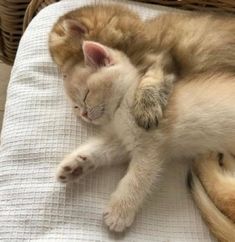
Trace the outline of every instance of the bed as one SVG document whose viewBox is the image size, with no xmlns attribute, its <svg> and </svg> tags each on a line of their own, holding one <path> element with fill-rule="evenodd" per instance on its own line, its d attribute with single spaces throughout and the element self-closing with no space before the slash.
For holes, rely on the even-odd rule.
<svg viewBox="0 0 235 242">
<path fill-rule="evenodd" d="M 102 221 L 102 213 L 111 193 L 124 173 L 126 168 L 122 166 L 100 169 L 81 180 L 79 184 L 61 185 L 55 179 L 55 169 L 64 156 L 96 132 L 95 128 L 83 123 L 75 117 L 63 91 L 62 78 L 48 52 L 48 34 L 52 26 L 59 17 L 68 11 L 94 1 L 76 0 L 66 0 L 49 6 L 40 12 L 32 21 L 21 39 L 15 62 L 12 71 L 8 90 L 3 127 L 1 135 L 0 166 L 0 241 L 128 241 L 187 242 L 206 242 L 215 241 L 202 220 L 198 211 L 195 207 L 185 184 L 185 178 L 187 171 L 187 167 L 185 163 L 172 164 L 165 172 L 163 181 L 154 191 L 139 213 L 132 227 L 125 233 L 120 235 L 111 233 L 107 230 Z M 123 1 L 129 6 L 140 13 L 143 18 L 151 17 L 162 12 L 162 8 L 147 4 Z"/>
</svg>

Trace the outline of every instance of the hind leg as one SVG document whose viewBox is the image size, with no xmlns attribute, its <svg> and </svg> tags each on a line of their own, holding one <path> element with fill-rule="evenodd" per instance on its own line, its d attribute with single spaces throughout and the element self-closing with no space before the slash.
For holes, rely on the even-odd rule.
<svg viewBox="0 0 235 242">
<path fill-rule="evenodd" d="M 203 186 L 211 199 L 220 210 L 234 221 L 235 221 L 235 176 L 233 176 L 235 165 L 234 166 L 235 160 L 233 156 L 229 154 L 213 153 L 204 156 L 194 162 L 193 166 L 193 170 L 200 180 Z"/>
<path fill-rule="evenodd" d="M 235 155 L 232 153 L 228 153 L 224 156 L 223 163 L 223 167 L 225 171 L 226 169 L 226 172 L 230 173 L 235 176 Z"/>
</svg>

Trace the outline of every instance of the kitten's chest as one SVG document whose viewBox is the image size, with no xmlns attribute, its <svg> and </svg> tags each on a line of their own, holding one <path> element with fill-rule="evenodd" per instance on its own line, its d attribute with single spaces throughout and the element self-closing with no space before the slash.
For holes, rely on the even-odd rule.
<svg viewBox="0 0 235 242">
<path fill-rule="evenodd" d="M 129 110 L 124 107 L 120 107 L 115 114 L 114 121 L 113 119 L 113 124 L 114 132 L 123 143 L 128 151 L 132 151 L 138 144 L 140 139 L 139 140 L 140 133 L 132 115 L 131 114 Z"/>
</svg>

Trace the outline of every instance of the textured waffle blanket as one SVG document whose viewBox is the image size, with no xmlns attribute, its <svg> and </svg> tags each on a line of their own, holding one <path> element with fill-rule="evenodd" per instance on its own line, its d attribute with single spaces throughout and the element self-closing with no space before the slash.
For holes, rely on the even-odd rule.
<svg viewBox="0 0 235 242">
<path fill-rule="evenodd" d="M 128 232 L 122 235 L 116 235 L 108 232 L 102 222 L 102 215 L 103 209 L 116 185 L 125 172 L 126 167 L 114 167 L 101 169 L 86 177 L 77 185 L 62 185 L 55 181 L 54 175 L 57 165 L 64 156 L 96 132 L 96 129 L 81 122 L 75 118 L 63 92 L 62 78 L 52 61 L 48 52 L 48 33 L 58 17 L 71 10 L 91 2 L 83 0 L 70 0 L 51 5 L 39 13 L 31 23 L 22 38 L 12 72 L 8 91 L 5 116 L 1 139 L 0 166 L 0 241 L 124 241 L 191 242 L 205 242 L 214 241 L 203 222 L 188 193 L 185 183 L 185 178 L 187 167 L 182 163 L 172 164 L 166 171 L 161 185 L 157 187 L 138 215 L 135 222 Z M 129 6 L 139 12 L 144 18 L 153 16 L 161 12 L 156 6 L 138 3 L 128 2 Z"/>
</svg>

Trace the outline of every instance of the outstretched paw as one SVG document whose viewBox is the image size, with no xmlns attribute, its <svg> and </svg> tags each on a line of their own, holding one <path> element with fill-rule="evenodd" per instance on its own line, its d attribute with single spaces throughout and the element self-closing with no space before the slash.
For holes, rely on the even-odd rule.
<svg viewBox="0 0 235 242">
<path fill-rule="evenodd" d="M 56 176 L 57 180 L 63 183 L 72 182 L 77 180 L 82 176 L 91 171 L 94 169 L 94 166 L 90 159 L 88 157 L 80 155 L 75 156 L 69 155 L 71 156 L 66 157 L 60 164 L 57 170 Z"/>
<path fill-rule="evenodd" d="M 125 208 L 124 204 L 122 204 L 119 202 L 112 203 L 112 201 L 107 207 L 104 212 L 104 221 L 107 226 L 109 229 L 110 230 L 116 232 L 122 232 L 126 229 L 131 226 L 134 220 L 135 216 L 135 212 L 129 208 Z"/>
</svg>

